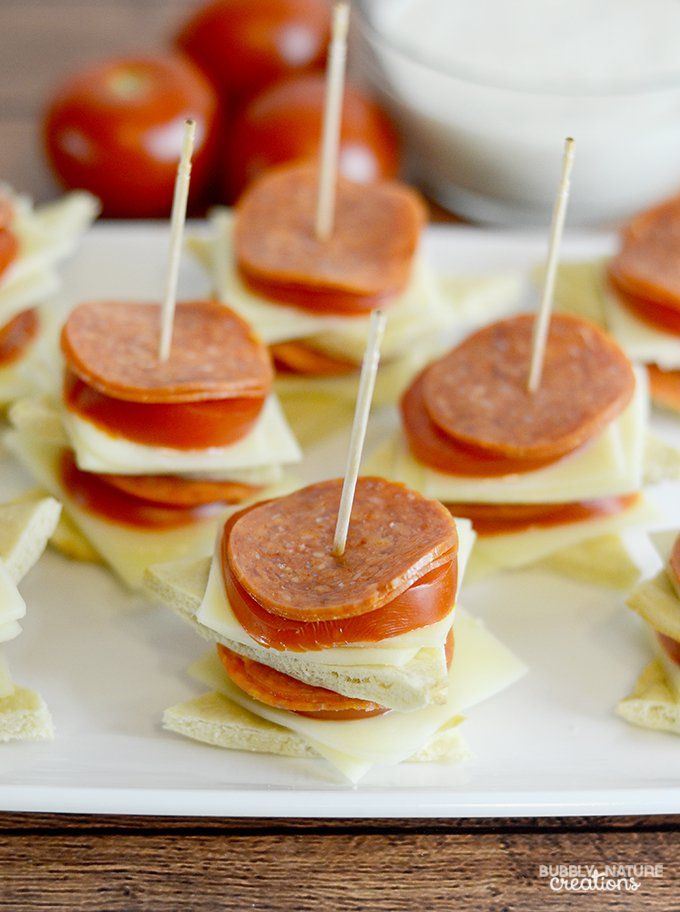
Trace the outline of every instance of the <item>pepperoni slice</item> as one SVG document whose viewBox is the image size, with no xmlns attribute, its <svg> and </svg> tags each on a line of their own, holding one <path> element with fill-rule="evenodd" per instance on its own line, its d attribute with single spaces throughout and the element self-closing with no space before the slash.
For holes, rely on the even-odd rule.
<svg viewBox="0 0 680 912">
<path fill-rule="evenodd" d="M 241 656 L 218 643 L 217 651 L 223 666 L 230 679 L 242 690 L 254 699 L 271 707 L 310 715 L 320 712 L 331 712 L 333 718 L 340 719 L 371 717 L 385 713 L 388 709 L 372 702 L 344 696 L 328 689 L 308 684 L 251 659 Z"/>
<path fill-rule="evenodd" d="M 272 613 L 295 620 L 316 621 L 353 617 L 383 607 L 436 567 L 457 559 L 457 535 L 454 520 L 443 506 L 403 486 L 380 478 L 362 477 L 357 485 L 345 554 L 338 559 L 331 554 L 342 485 L 341 479 L 322 482 L 260 505 L 241 515 L 231 528 L 226 541 L 226 559 L 230 573 L 258 604 Z"/>
<path fill-rule="evenodd" d="M 107 474 L 100 476 L 101 480 L 117 490 L 142 500 L 157 504 L 178 507 L 196 507 L 215 503 L 236 504 L 256 495 L 260 488 L 245 484 L 229 481 L 215 481 L 184 478 L 170 475 L 119 475 Z"/>
<path fill-rule="evenodd" d="M 37 310 L 31 309 L 21 312 L 0 329 L 0 367 L 6 367 L 20 359 L 31 344 L 37 338 L 40 328 L 40 320 Z"/>
<path fill-rule="evenodd" d="M 664 370 L 654 364 L 648 364 L 647 370 L 650 386 L 650 391 L 653 402 L 659 406 L 680 412 L 680 370 Z"/>
<path fill-rule="evenodd" d="M 644 322 L 657 329 L 680 336 L 680 310 L 673 307 L 633 295 L 619 287 L 616 279 L 612 276 L 610 280 L 618 301 L 627 309 Z"/>
<path fill-rule="evenodd" d="M 662 647 L 671 660 L 680 667 L 680 642 L 657 631 L 656 635 Z"/>
<path fill-rule="evenodd" d="M 305 683 L 256 661 L 239 655 L 221 644 L 217 644 L 217 652 L 224 669 L 231 680 L 252 698 L 269 706 L 294 712 L 313 718 L 337 721 L 366 718 L 387 713 L 388 709 L 373 702 L 345 696 L 330 690 Z M 451 666 L 454 649 L 454 635 L 451 629 L 446 641 L 445 648 L 447 668 Z"/>
<path fill-rule="evenodd" d="M 617 287 L 635 297 L 680 311 L 680 264 L 677 253 L 680 248 L 680 199 L 679 195 L 641 214 L 631 221 L 622 233 L 620 251 L 609 263 L 609 275 L 615 282 Z"/>
<path fill-rule="evenodd" d="M 60 475 L 61 483 L 71 499 L 81 508 L 92 514 L 121 525 L 142 529 L 159 531 L 182 527 L 224 511 L 224 504 L 216 503 L 189 507 L 165 505 L 142 500 L 115 488 L 105 481 L 106 476 L 85 472 L 78 468 L 73 453 L 67 450 L 63 452 L 60 464 Z"/>
<path fill-rule="evenodd" d="M 416 379 L 403 395 L 400 405 L 404 430 L 409 447 L 415 458 L 422 463 L 444 473 L 468 477 L 493 477 L 532 471 L 551 463 L 553 459 L 531 460 L 520 460 L 494 455 L 459 444 L 442 432 L 429 417 L 424 403 L 424 371 Z"/>
<path fill-rule="evenodd" d="M 450 561 L 425 574 L 404 592 L 382 607 L 364 614 L 342 619 L 315 621 L 294 620 L 271 613 L 256 602 L 234 577 L 229 566 L 227 556 L 227 544 L 231 529 L 245 510 L 227 519 L 221 545 L 223 576 L 227 598 L 237 620 L 253 639 L 269 648 L 293 651 L 315 651 L 336 646 L 347 646 L 376 642 L 436 623 L 450 612 L 454 602 L 457 585 L 457 563 Z"/>
<path fill-rule="evenodd" d="M 481 537 L 523 531 L 536 527 L 542 528 L 590 520 L 617 514 L 632 506 L 639 498 L 638 493 L 624 496 L 603 498 L 586 501 L 557 504 L 490 504 L 468 503 L 447 503 L 446 505 L 453 515 L 470 519 L 477 534 Z"/>
<path fill-rule="evenodd" d="M 107 396 L 87 384 L 71 371 L 66 370 L 64 384 L 64 403 L 70 411 L 91 422 L 110 435 L 148 445 L 190 450 L 228 445 L 242 439 L 254 426 L 264 405 L 264 399 L 253 397 L 174 403 L 137 403 Z"/>
<path fill-rule="evenodd" d="M 356 373 L 359 366 L 351 360 L 334 357 L 310 347 L 302 342 L 294 342 L 278 343 L 270 346 L 270 350 L 276 369 L 281 372 L 307 376 L 339 376 Z"/>
<path fill-rule="evenodd" d="M 254 290 L 273 300 L 309 310 L 349 315 L 366 313 L 399 294 L 407 285 L 425 217 L 425 208 L 420 198 L 413 190 L 397 182 L 381 181 L 367 185 L 357 184 L 342 177 L 338 178 L 333 234 L 326 242 L 317 239 L 314 226 L 318 188 L 318 169 L 312 166 L 295 164 L 272 169 L 254 181 L 238 203 L 234 240 L 235 253 L 241 277 Z"/>
<path fill-rule="evenodd" d="M 5 195 L 0 192 L 0 277 L 16 258 L 19 252 L 19 241 L 11 229 L 14 218 L 14 208 L 10 199 Z"/>
<path fill-rule="evenodd" d="M 179 302 L 175 313 L 172 350 L 167 362 L 159 362 L 157 356 L 160 315 L 160 306 L 130 302 L 97 302 L 80 305 L 70 315 L 62 331 L 61 346 L 69 368 L 85 382 L 107 396 L 137 403 L 177 403 L 238 398 L 265 398 L 271 386 L 272 370 L 267 350 L 244 321 L 229 309 L 213 301 Z"/>
<path fill-rule="evenodd" d="M 676 539 L 673 546 L 669 560 L 669 567 L 671 575 L 672 575 L 674 584 L 680 585 L 680 534 Z"/>
<path fill-rule="evenodd" d="M 534 315 L 524 314 L 497 322 L 475 333 L 424 372 L 423 393 L 427 414 L 442 432 L 459 443 L 494 455 L 521 460 L 556 460 L 587 442 L 623 410 L 633 396 L 635 379 L 631 364 L 625 355 L 608 336 L 592 323 L 571 315 L 555 314 L 551 319 L 540 387 L 533 395 L 527 391 L 527 377 L 531 355 Z"/>
</svg>

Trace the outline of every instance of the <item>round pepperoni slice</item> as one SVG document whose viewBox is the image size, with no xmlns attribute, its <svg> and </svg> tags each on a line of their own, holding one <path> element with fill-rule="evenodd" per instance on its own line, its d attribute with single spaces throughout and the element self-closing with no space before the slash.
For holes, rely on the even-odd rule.
<svg viewBox="0 0 680 912">
<path fill-rule="evenodd" d="M 159 362 L 157 356 L 161 308 L 155 305 L 127 302 L 97 302 L 80 305 L 70 315 L 62 331 L 61 346 L 69 368 L 85 382 L 107 396 L 137 403 L 184 403 L 205 400 L 266 396 L 271 386 L 272 370 L 267 350 L 243 320 L 227 308 L 213 301 L 180 302 L 176 307 L 171 354 L 167 361 Z"/>
<path fill-rule="evenodd" d="M 619 287 L 617 280 L 612 276 L 610 282 L 618 301 L 627 309 L 645 323 L 657 329 L 680 336 L 680 309 L 633 295 Z"/>
<path fill-rule="evenodd" d="M 382 607 L 364 614 L 342 619 L 314 621 L 295 620 L 271 613 L 258 604 L 235 579 L 224 556 L 229 525 L 237 519 L 233 518 L 227 521 L 222 542 L 222 564 L 226 595 L 235 617 L 252 638 L 265 647 L 282 650 L 306 652 L 336 647 L 379 642 L 438 622 L 451 612 L 455 598 L 457 583 L 457 567 L 453 560 L 427 573 L 404 592 Z"/>
<path fill-rule="evenodd" d="M 31 309 L 21 312 L 0 329 L 0 368 L 9 366 L 21 358 L 28 348 L 36 339 L 40 330 L 40 320 L 37 310 Z"/>
<path fill-rule="evenodd" d="M 190 402 L 150 403 L 133 402 L 107 396 L 87 384 L 71 371 L 66 370 L 64 384 L 64 403 L 71 412 L 96 425 L 107 434 L 146 445 L 188 450 L 225 446 L 242 439 L 254 426 L 264 405 L 264 398 L 248 397 Z"/>
<path fill-rule="evenodd" d="M 680 195 L 671 199 L 639 215 L 629 223 L 622 233 L 620 252 L 609 263 L 609 274 L 619 288 L 633 296 L 680 311 L 680 265 L 677 254 L 680 247 Z"/>
<path fill-rule="evenodd" d="M 656 635 L 660 644 L 665 652 L 674 663 L 680 667 L 680 642 L 657 631 Z"/>
<path fill-rule="evenodd" d="M 402 486 L 380 478 L 362 477 L 357 484 L 346 550 L 342 558 L 331 555 L 342 484 L 341 478 L 305 487 L 290 495 L 264 503 L 241 515 L 231 528 L 226 541 L 226 558 L 229 572 L 258 604 L 271 613 L 295 620 L 318 621 L 352 617 L 376 610 L 397 597 L 430 571 L 457 558 L 457 532 L 452 516 L 442 505 Z"/>
<path fill-rule="evenodd" d="M 99 476 L 104 482 L 117 490 L 136 498 L 155 504 L 177 507 L 197 507 L 216 503 L 229 504 L 236 504 L 256 495 L 260 489 L 255 486 L 229 481 L 214 481 L 185 478 L 169 475 L 123 475 L 108 474 Z"/>
<path fill-rule="evenodd" d="M 649 380 L 651 397 L 655 405 L 680 412 L 680 370 L 664 370 L 654 364 L 648 364 L 647 371 Z"/>
<path fill-rule="evenodd" d="M 60 480 L 67 494 L 76 505 L 91 514 L 117 524 L 139 529 L 160 531 L 183 527 L 215 515 L 224 510 L 224 504 L 218 503 L 194 506 L 174 506 L 149 502 L 121 491 L 107 483 L 106 477 L 80 470 L 71 451 L 63 451 L 60 464 Z"/>
<path fill-rule="evenodd" d="M 526 388 L 531 355 L 534 315 L 524 314 L 494 323 L 472 335 L 451 352 L 425 371 L 423 393 L 427 414 L 441 431 L 458 443 L 495 455 L 520 460 L 556 460 L 579 447 L 600 431 L 624 409 L 633 395 L 635 384 L 633 369 L 625 354 L 595 325 L 574 316 L 557 314 L 551 318 L 540 387 L 532 395 Z"/>
<path fill-rule="evenodd" d="M 217 650 L 221 662 L 229 678 L 242 690 L 255 700 L 275 708 L 312 715 L 321 712 L 331 713 L 334 719 L 364 718 L 386 713 L 388 709 L 372 702 L 344 696 L 328 689 L 308 684 L 251 659 L 241 656 L 218 643 Z"/>
<path fill-rule="evenodd" d="M 240 273 L 246 284 L 269 299 L 313 311 L 349 315 L 366 313 L 399 294 L 407 285 L 425 217 L 425 209 L 420 197 L 410 188 L 395 182 L 383 181 L 370 184 L 357 184 L 342 177 L 337 181 L 335 218 L 331 237 L 323 242 L 315 236 L 315 219 L 319 177 L 317 167 L 297 164 L 280 167 L 267 172 L 255 181 L 238 203 L 234 239 L 235 253 Z"/>
<path fill-rule="evenodd" d="M 294 712 L 313 718 L 337 721 L 367 718 L 389 712 L 387 708 L 373 702 L 345 696 L 324 688 L 305 683 L 256 661 L 239 655 L 221 644 L 217 644 L 217 652 L 224 669 L 231 680 L 252 698 L 269 706 Z M 452 629 L 446 639 L 445 649 L 447 668 L 452 664 L 454 648 L 454 634 Z"/>
<path fill-rule="evenodd" d="M 542 528 L 596 519 L 617 514 L 630 507 L 638 500 L 639 495 L 633 494 L 617 497 L 603 498 L 587 501 L 553 504 L 490 504 L 468 503 L 446 503 L 447 507 L 454 516 L 470 519 L 477 534 L 482 537 L 523 531 L 536 527 Z"/>
<path fill-rule="evenodd" d="M 442 432 L 429 417 L 424 403 L 424 373 L 422 373 L 402 396 L 401 405 L 402 421 L 409 448 L 418 461 L 441 472 L 458 476 L 473 477 L 494 477 L 532 471 L 551 463 L 552 459 L 530 460 L 519 460 L 488 453 L 459 444 Z"/>
<path fill-rule="evenodd" d="M 673 546 L 669 560 L 669 568 L 672 578 L 672 580 L 675 586 L 680 586 L 680 534 L 676 539 Z"/>
<path fill-rule="evenodd" d="M 19 252 L 19 242 L 16 236 L 11 229 L 14 218 L 14 208 L 10 199 L 5 195 L 0 192 L 0 277 L 17 257 Z"/>
<path fill-rule="evenodd" d="M 270 350 L 277 372 L 289 373 L 306 376 L 341 376 L 358 372 L 359 366 L 356 362 L 331 356 L 310 347 L 302 342 L 288 342 L 271 345 Z"/>
</svg>

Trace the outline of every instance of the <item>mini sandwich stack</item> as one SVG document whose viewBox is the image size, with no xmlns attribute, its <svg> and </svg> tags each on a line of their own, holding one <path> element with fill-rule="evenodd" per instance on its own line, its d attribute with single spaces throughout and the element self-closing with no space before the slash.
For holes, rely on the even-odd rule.
<svg viewBox="0 0 680 912">
<path fill-rule="evenodd" d="M 515 275 L 440 282 L 419 247 L 425 216 L 424 205 L 414 190 L 394 181 L 361 185 L 338 178 L 335 225 L 331 239 L 316 240 L 313 227 L 318 174 L 313 167 L 296 165 L 279 168 L 254 182 L 233 211 L 216 210 L 213 216 L 214 241 L 192 241 L 193 248 L 208 268 L 218 296 L 241 314 L 270 346 L 277 372 L 276 385 L 297 432 L 313 404 L 318 423 L 330 407 L 353 402 L 371 311 L 379 306 L 389 317 L 382 349 L 382 365 L 374 400 L 379 404 L 394 402 L 421 365 L 440 351 L 442 334 L 451 339 L 451 332 L 479 325 L 481 314 L 506 313 L 519 296 L 520 284 Z"/>
<path fill-rule="evenodd" d="M 629 598 L 628 604 L 643 620 L 648 628 L 656 657 L 642 672 L 631 695 L 618 704 L 618 713 L 630 723 L 648 728 L 680 734 L 680 531 L 663 531 L 652 535 L 652 541 L 663 563 L 663 569 L 653 578 L 640 585 Z"/>
<path fill-rule="evenodd" d="M 472 575 L 531 564 L 547 557 L 565 555 L 565 569 L 594 580 L 608 578 L 614 585 L 625 586 L 639 574 L 621 545 L 612 548 L 609 539 L 601 539 L 610 550 L 574 549 L 579 543 L 653 521 L 657 516 L 641 493 L 645 475 L 648 408 L 646 374 L 633 368 L 620 348 L 594 324 L 571 315 L 557 314 L 550 321 L 540 386 L 534 393 L 526 388 L 535 317 L 527 314 L 497 322 L 474 334 L 420 374 L 402 397 L 401 408 L 404 435 L 389 442 L 370 461 L 370 470 L 399 480 L 447 505 L 454 515 L 470 518 L 478 537 L 473 556 Z"/>
<path fill-rule="evenodd" d="M 53 730 L 51 717 L 45 704 L 38 694 L 22 686 L 16 685 L 10 675 L 2 647 L 21 633 L 19 622 L 26 614 L 26 605 L 16 586 L 40 557 L 58 522 L 61 507 L 52 497 L 8 504 L 0 506 L 0 742 L 24 740 L 43 740 L 52 737 Z"/>
<path fill-rule="evenodd" d="M 178 303 L 175 314 L 173 344 L 169 358 L 158 360 L 159 306 L 139 303 L 98 302 L 80 305 L 69 315 L 60 337 L 65 366 L 61 402 L 32 399 L 17 402 L 10 413 L 15 430 L 6 441 L 44 488 L 62 501 L 67 512 L 93 548 L 129 586 L 139 587 L 145 567 L 152 563 L 209 553 L 219 521 L 238 505 L 280 479 L 281 465 L 298 460 L 301 454 L 271 389 L 272 371 L 267 351 L 238 316 L 212 300 Z"/>
<path fill-rule="evenodd" d="M 473 538 L 468 522 L 454 520 L 443 506 L 385 479 L 364 477 L 357 484 L 346 549 L 341 557 L 333 556 L 333 541 L 342 485 L 340 480 L 322 482 L 235 513 L 219 532 L 212 561 L 184 562 L 150 568 L 146 577 L 149 590 L 217 646 L 189 672 L 212 692 L 166 710 L 164 727 L 198 740 L 229 748 L 299 757 L 322 756 L 354 782 L 375 765 L 392 765 L 408 759 L 452 759 L 464 752 L 458 730 L 465 711 L 514 682 L 524 671 L 522 664 L 485 630 L 482 624 L 454 608 Z"/>
</svg>

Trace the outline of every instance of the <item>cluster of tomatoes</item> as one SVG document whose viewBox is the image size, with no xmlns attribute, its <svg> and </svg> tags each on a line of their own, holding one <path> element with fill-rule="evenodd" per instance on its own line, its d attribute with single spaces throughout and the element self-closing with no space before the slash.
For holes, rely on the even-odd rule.
<svg viewBox="0 0 680 912">
<path fill-rule="evenodd" d="M 190 200 L 191 211 L 197 212 L 210 202 L 232 202 L 254 176 L 273 165 L 318 154 L 324 97 L 324 66 L 330 34 L 330 10 L 328 0 L 216 0 L 198 10 L 175 35 L 173 51 L 151 56 L 112 59 L 78 73 L 57 89 L 49 102 L 44 120 L 46 153 L 54 172 L 65 187 L 87 189 L 100 198 L 105 216 L 136 218 L 167 216 L 170 211 L 184 119 L 191 117 L 197 122 Z M 381 109 L 359 89 L 348 84 L 344 103 L 340 165 L 342 172 L 358 181 L 394 176 L 398 168 L 398 146 L 393 129 Z"/>
</svg>

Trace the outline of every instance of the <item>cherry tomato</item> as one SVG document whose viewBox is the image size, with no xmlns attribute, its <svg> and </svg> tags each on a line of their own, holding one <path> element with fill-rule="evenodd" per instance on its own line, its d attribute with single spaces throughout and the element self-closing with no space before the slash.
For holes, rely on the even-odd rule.
<svg viewBox="0 0 680 912">
<path fill-rule="evenodd" d="M 286 79 L 266 89 L 252 100 L 238 116 L 230 132 L 232 137 L 229 152 L 228 172 L 223 176 L 227 198 L 238 195 L 254 177 L 274 165 L 299 159 L 316 158 L 320 145 L 325 94 L 325 76 L 321 74 L 309 74 Z M 348 84 L 345 88 L 340 153 L 340 169 L 347 178 L 362 182 L 395 177 L 399 168 L 399 146 L 396 134 L 386 115 L 375 102 L 357 88 Z"/>
<path fill-rule="evenodd" d="M 104 62 L 79 73 L 58 89 L 49 104 L 44 123 L 46 151 L 54 171 L 66 188 L 86 188 L 101 199 L 104 215 L 116 217 L 166 217 L 171 209 L 175 176 L 180 153 L 184 120 L 191 116 L 196 122 L 196 135 L 189 202 L 200 199 L 212 175 L 217 143 L 217 100 L 211 85 L 194 65 L 176 55 L 161 57 L 118 58 Z"/>
<path fill-rule="evenodd" d="M 194 60 L 211 79 L 222 99 L 228 105 L 251 96 L 262 88 L 285 75 L 323 66 L 330 37 L 330 6 L 327 0 L 217 0 L 201 8 L 186 23 L 175 39 L 177 46 Z"/>
</svg>

